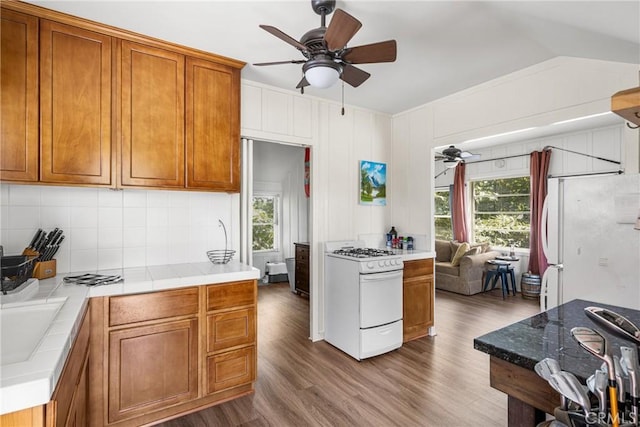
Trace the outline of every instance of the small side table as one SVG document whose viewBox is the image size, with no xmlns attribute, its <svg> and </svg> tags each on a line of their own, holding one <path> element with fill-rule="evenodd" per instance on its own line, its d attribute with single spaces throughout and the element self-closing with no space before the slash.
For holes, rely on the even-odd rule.
<svg viewBox="0 0 640 427">
<path fill-rule="evenodd" d="M 487 290 L 490 281 L 492 280 L 492 286 L 490 290 L 494 289 L 499 278 L 501 280 L 502 294 L 504 300 L 505 296 L 505 290 L 507 295 L 509 294 L 509 285 L 508 280 L 510 277 L 513 295 L 516 295 L 516 286 L 514 269 L 508 261 L 495 259 L 487 261 L 487 264 L 495 266 L 495 269 L 488 269 L 486 272 L 486 276 L 483 289 L 483 292 Z"/>
</svg>

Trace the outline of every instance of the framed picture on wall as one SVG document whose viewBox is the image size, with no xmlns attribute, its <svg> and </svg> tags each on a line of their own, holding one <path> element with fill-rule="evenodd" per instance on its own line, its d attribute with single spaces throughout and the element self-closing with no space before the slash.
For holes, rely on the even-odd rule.
<svg viewBox="0 0 640 427">
<path fill-rule="evenodd" d="M 360 168 L 359 203 L 363 205 L 367 205 L 386 206 L 386 163 L 381 163 L 361 160 L 360 163 Z"/>
</svg>

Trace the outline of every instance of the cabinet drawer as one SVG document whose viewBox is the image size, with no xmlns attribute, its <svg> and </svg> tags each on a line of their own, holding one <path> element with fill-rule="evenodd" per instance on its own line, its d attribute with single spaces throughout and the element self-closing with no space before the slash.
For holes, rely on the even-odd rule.
<svg viewBox="0 0 640 427">
<path fill-rule="evenodd" d="M 132 323 L 179 316 L 197 314 L 198 312 L 198 288 L 193 287 L 189 288 L 158 292 L 115 297 L 111 297 L 109 301 L 109 326 L 114 326 Z"/>
<path fill-rule="evenodd" d="M 255 309 L 251 308 L 210 315 L 207 318 L 207 351 L 212 352 L 241 345 L 254 343 L 256 338 L 256 322 Z"/>
<path fill-rule="evenodd" d="M 404 266 L 403 277 L 404 279 L 422 276 L 433 275 L 433 259 L 425 259 L 423 260 L 404 261 Z"/>
<path fill-rule="evenodd" d="M 228 283 L 217 285 L 211 285 L 207 287 L 207 310 L 209 311 L 255 304 L 257 291 L 256 282 L 254 280 Z"/>
<path fill-rule="evenodd" d="M 241 385 L 250 383 L 254 381 L 256 376 L 256 363 L 255 346 L 249 347 L 212 356 L 207 359 L 207 393 L 210 394 Z"/>
</svg>

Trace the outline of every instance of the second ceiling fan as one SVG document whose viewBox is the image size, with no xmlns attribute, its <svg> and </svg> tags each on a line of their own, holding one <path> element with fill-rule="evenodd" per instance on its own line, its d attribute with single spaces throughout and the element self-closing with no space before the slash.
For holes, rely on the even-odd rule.
<svg viewBox="0 0 640 427">
<path fill-rule="evenodd" d="M 303 64 L 302 68 L 304 75 L 296 87 L 302 90 L 307 86 L 319 88 L 328 88 L 340 79 L 354 87 L 358 87 L 370 77 L 369 73 L 353 65 L 358 64 L 392 62 L 396 61 L 396 40 L 391 40 L 348 48 L 347 44 L 361 27 L 362 23 L 346 12 L 340 9 L 335 9 L 334 15 L 327 28 L 326 24 L 326 16 L 334 11 L 336 0 L 311 0 L 312 9 L 321 16 L 321 26 L 305 33 L 299 41 L 291 37 L 275 27 L 267 25 L 260 25 L 261 28 L 298 49 L 306 59 L 260 63 L 252 64 L 258 66 L 286 64 Z"/>
</svg>

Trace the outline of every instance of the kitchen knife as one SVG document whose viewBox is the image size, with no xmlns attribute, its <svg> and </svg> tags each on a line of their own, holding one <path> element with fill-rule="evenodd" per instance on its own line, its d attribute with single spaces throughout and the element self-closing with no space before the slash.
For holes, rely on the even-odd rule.
<svg viewBox="0 0 640 427">
<path fill-rule="evenodd" d="M 39 253 L 40 252 L 39 249 L 41 245 L 41 244 L 46 238 L 46 233 L 43 231 L 38 238 L 34 244 L 32 250 Z"/>
<path fill-rule="evenodd" d="M 38 229 L 35 234 L 28 246 L 27 248 L 32 249 L 34 249 L 34 246 L 36 242 L 39 238 L 42 231 L 42 229 Z"/>
<path fill-rule="evenodd" d="M 46 252 L 46 254 L 43 260 L 46 261 L 53 259 L 53 258 L 59 249 L 61 244 L 65 237 L 64 235 L 61 235 L 56 244 L 51 246 Z"/>
</svg>

